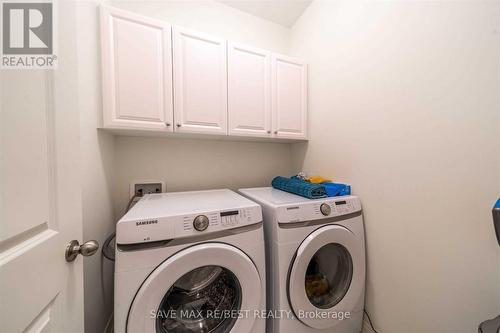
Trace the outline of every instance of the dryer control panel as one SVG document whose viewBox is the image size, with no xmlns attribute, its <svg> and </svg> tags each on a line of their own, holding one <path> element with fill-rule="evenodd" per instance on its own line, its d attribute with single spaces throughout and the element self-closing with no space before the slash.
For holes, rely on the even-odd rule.
<svg viewBox="0 0 500 333">
<path fill-rule="evenodd" d="M 308 221 L 335 217 L 339 217 L 359 212 L 361 211 L 361 204 L 358 198 L 354 196 L 346 196 L 342 197 L 326 198 L 323 199 L 311 200 L 297 204 L 284 205 L 277 208 L 277 215 L 279 223 L 288 223 Z"/>
</svg>

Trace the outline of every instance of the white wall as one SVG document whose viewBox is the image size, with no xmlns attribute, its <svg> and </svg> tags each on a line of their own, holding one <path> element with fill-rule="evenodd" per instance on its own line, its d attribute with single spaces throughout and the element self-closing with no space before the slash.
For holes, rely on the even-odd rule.
<svg viewBox="0 0 500 333">
<path fill-rule="evenodd" d="M 289 29 L 277 24 L 243 12 L 219 3 L 208 0 L 194 1 L 196 0 L 172 1 L 140 1 L 109 1 L 110 5 L 131 11 L 140 14 L 165 20 L 171 24 L 177 25 L 207 33 L 213 34 L 234 41 L 278 52 L 283 52 L 287 50 Z"/>
<path fill-rule="evenodd" d="M 99 31 L 98 10 L 98 1 L 82 1 L 77 3 L 78 11 L 77 20 L 78 66 L 78 98 L 80 117 L 81 151 L 81 163 L 83 191 L 83 240 L 97 240 L 101 246 L 98 253 L 93 256 L 84 259 L 85 332 L 103 332 L 112 313 L 113 307 L 113 264 L 101 256 L 101 249 L 107 236 L 114 231 L 115 225 L 111 192 L 112 176 L 114 169 L 114 137 L 110 134 L 97 129 L 101 120 L 101 95 Z"/>
<path fill-rule="evenodd" d="M 114 193 L 115 197 L 115 211 L 117 215 L 123 214 L 129 197 L 129 183 L 134 180 L 149 179 L 165 180 L 168 192 L 221 188 L 227 188 L 236 189 L 244 187 L 269 186 L 271 179 L 276 175 L 282 174 L 287 175 L 291 172 L 290 144 L 246 142 L 216 141 L 194 139 L 192 140 L 182 139 L 135 137 L 116 137 L 115 164 L 120 167 L 116 168 Z"/>
<path fill-rule="evenodd" d="M 295 144 L 292 149 L 296 169 L 331 177 L 336 180 L 350 182 L 363 203 L 366 229 L 368 262 L 367 307 L 377 328 L 382 332 L 474 332 L 481 321 L 500 314 L 500 254 L 492 229 L 491 208 L 499 192 L 500 94 L 500 3 L 473 1 L 458 2 L 336 1 L 314 1 L 291 30 L 291 53 L 305 58 L 309 65 L 310 130 L 311 138 L 309 144 Z"/>
<path fill-rule="evenodd" d="M 116 172 L 113 191 L 114 197 L 116 218 L 121 217 L 126 207 L 129 194 L 129 182 L 138 179 L 154 179 L 166 181 L 168 191 L 190 190 L 227 187 L 232 188 L 269 185 L 272 178 L 276 175 L 289 175 L 292 169 L 290 148 L 289 144 L 238 142 L 207 140 L 192 140 L 161 138 L 117 137 L 115 144 Z M 257 47 L 279 52 L 285 52 L 288 45 L 288 29 L 282 26 L 234 9 L 216 2 L 208 1 L 170 1 L 166 2 L 150 1 L 116 1 L 109 4 L 141 14 L 162 19 L 173 24 L 215 35 Z"/>
</svg>

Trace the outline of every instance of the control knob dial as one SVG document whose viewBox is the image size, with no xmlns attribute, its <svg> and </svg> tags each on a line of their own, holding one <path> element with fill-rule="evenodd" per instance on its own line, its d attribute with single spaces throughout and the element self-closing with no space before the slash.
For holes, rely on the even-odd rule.
<svg viewBox="0 0 500 333">
<path fill-rule="evenodd" d="M 330 205 L 326 204 L 327 203 L 323 203 L 322 205 L 321 203 L 320 209 L 321 213 L 325 216 L 326 216 L 330 215 L 331 211 L 331 209 Z"/>
<path fill-rule="evenodd" d="M 203 215 L 197 215 L 193 222 L 193 227 L 198 231 L 203 231 L 207 229 L 209 225 L 209 220 L 207 216 Z"/>
</svg>

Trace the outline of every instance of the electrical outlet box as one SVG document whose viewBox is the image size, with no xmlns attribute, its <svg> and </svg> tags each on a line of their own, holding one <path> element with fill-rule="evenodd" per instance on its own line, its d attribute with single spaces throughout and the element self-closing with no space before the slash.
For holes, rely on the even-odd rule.
<svg viewBox="0 0 500 333">
<path fill-rule="evenodd" d="M 166 191 L 165 183 L 161 181 L 147 180 L 149 181 L 136 181 L 131 183 L 130 186 L 130 199 L 134 196 L 141 197 L 146 194 L 157 193 L 161 193 Z"/>
</svg>

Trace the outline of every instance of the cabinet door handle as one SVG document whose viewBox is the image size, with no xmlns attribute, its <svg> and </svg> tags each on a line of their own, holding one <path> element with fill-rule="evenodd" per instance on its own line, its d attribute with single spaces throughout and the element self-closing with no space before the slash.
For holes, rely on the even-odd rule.
<svg viewBox="0 0 500 333">
<path fill-rule="evenodd" d="M 271 131 L 269 130 L 268 129 L 267 134 L 271 134 Z"/>
<path fill-rule="evenodd" d="M 278 132 L 279 131 L 274 131 L 274 135 L 275 133 L 277 136 Z"/>
<path fill-rule="evenodd" d="M 179 123 L 176 124 L 177 127 L 181 127 L 181 124 Z"/>
<path fill-rule="evenodd" d="M 168 128 L 169 127 L 172 125 L 168 122 L 165 122 L 165 124 Z"/>
</svg>

